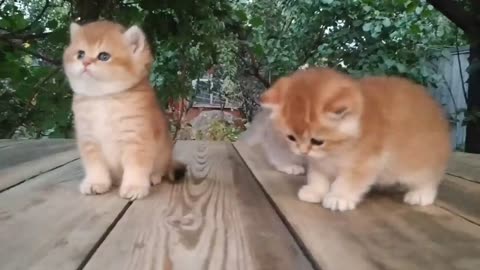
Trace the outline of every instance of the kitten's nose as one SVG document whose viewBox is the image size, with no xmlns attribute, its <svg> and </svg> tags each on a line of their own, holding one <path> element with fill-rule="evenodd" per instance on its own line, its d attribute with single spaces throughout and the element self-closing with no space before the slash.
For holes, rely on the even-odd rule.
<svg viewBox="0 0 480 270">
<path fill-rule="evenodd" d="M 86 67 L 90 65 L 93 61 L 90 59 L 86 59 L 82 61 L 83 66 Z"/>
<path fill-rule="evenodd" d="M 300 153 L 303 154 L 308 154 L 310 150 L 310 147 L 307 145 L 300 145 L 299 148 Z"/>
</svg>

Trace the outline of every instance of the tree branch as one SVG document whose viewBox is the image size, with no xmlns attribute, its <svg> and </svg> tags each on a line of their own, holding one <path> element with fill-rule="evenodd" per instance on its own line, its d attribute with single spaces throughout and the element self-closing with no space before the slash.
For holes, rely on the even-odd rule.
<svg viewBox="0 0 480 270">
<path fill-rule="evenodd" d="M 62 61 L 57 59 L 53 59 L 49 57 L 48 57 L 24 47 L 22 44 L 13 40 L 5 39 L 1 39 L 0 37 L 0 41 L 3 40 L 5 41 L 12 46 L 19 50 L 31 55 L 35 57 L 43 60 L 47 62 L 56 66 L 60 66 L 62 65 Z"/>
<path fill-rule="evenodd" d="M 323 42 L 324 35 L 324 31 L 321 31 L 317 36 L 309 49 L 306 50 L 304 57 L 301 62 L 302 63 L 298 63 L 302 65 L 306 62 L 315 54 L 316 50 Z"/>
<path fill-rule="evenodd" d="M 456 25 L 463 30 L 468 37 L 472 39 L 477 39 L 480 32 L 480 22 L 478 18 L 476 18 L 474 14 L 466 10 L 458 3 L 451 0 L 427 0 L 427 2 L 433 6 L 439 11 L 443 14 Z M 473 2 L 479 0 L 470 0 Z"/>
<path fill-rule="evenodd" d="M 45 0 L 45 3 L 42 9 L 38 15 L 35 18 L 32 22 L 25 27 L 21 29 L 14 31 L 14 33 L 20 33 L 30 29 L 34 24 L 38 23 L 38 22 L 44 15 L 50 4 L 50 0 Z"/>
<path fill-rule="evenodd" d="M 252 62 L 249 62 L 242 57 L 238 52 L 237 55 L 240 59 L 245 65 L 249 70 L 249 75 L 253 76 L 258 79 L 258 81 L 264 85 L 264 87 L 269 88 L 271 85 L 267 79 L 266 79 L 260 74 L 259 67 L 253 55 L 252 53 L 247 50 L 247 52 L 248 52 Z"/>
<path fill-rule="evenodd" d="M 10 32 L 0 30 L 0 40 L 11 39 L 21 40 L 24 41 L 36 39 L 40 39 L 48 36 L 51 32 L 35 33 L 18 33 L 18 34 L 14 32 L 10 33 Z"/>
<path fill-rule="evenodd" d="M 39 93 L 41 90 L 41 86 L 43 85 L 59 72 L 61 69 L 60 67 L 56 67 L 45 77 L 32 87 L 33 91 L 32 95 L 30 97 L 26 103 L 23 109 L 24 113 L 22 117 L 21 116 L 17 122 L 17 125 L 8 133 L 7 138 L 11 138 L 14 134 L 17 129 L 21 126 L 30 118 L 30 113 L 31 115 L 34 105 L 34 101 L 37 97 Z"/>
</svg>

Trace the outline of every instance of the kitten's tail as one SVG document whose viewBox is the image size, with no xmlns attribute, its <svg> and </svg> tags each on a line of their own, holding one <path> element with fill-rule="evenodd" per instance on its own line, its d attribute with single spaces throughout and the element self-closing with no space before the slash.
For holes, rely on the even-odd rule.
<svg viewBox="0 0 480 270">
<path fill-rule="evenodd" d="M 181 180 L 185 177 L 187 170 L 187 165 L 181 162 L 176 160 L 172 160 L 171 164 L 168 170 L 167 179 L 172 182 L 176 182 Z"/>
</svg>

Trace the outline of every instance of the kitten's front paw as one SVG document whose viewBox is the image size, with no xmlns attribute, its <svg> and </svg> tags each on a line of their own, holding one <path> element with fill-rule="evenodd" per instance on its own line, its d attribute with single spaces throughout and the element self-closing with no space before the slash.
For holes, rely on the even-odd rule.
<svg viewBox="0 0 480 270">
<path fill-rule="evenodd" d="M 149 193 L 150 186 L 148 185 L 139 185 L 125 184 L 120 185 L 120 189 L 119 193 L 121 197 L 132 201 L 138 199 L 140 199 L 146 197 Z"/>
<path fill-rule="evenodd" d="M 150 181 L 152 185 L 157 185 L 161 183 L 163 179 L 163 175 L 159 173 L 155 173 L 153 174 L 152 175 Z"/>
<path fill-rule="evenodd" d="M 93 181 L 86 178 L 81 183 L 79 188 L 81 193 L 86 195 L 90 195 L 101 194 L 106 192 L 110 190 L 111 186 L 111 182 L 107 181 Z"/>
<path fill-rule="evenodd" d="M 417 205 L 424 206 L 432 204 L 434 202 L 436 195 L 436 190 L 434 189 L 420 189 L 418 190 L 412 190 L 406 193 L 404 197 L 404 202 L 411 205 Z"/>
<path fill-rule="evenodd" d="M 337 194 L 328 193 L 323 200 L 323 207 L 329 209 L 333 211 L 343 211 L 356 209 L 355 208 L 357 204 L 357 201 L 343 196 L 340 196 Z"/>
<path fill-rule="evenodd" d="M 298 198 L 303 201 L 313 203 L 317 203 L 321 202 L 323 197 L 325 194 L 325 192 L 317 187 L 312 185 L 304 185 L 299 189 L 298 194 Z"/>
<path fill-rule="evenodd" d="M 296 175 L 300 175 L 305 173 L 305 168 L 299 165 L 287 165 L 285 166 L 281 166 L 276 169 L 287 174 Z"/>
</svg>

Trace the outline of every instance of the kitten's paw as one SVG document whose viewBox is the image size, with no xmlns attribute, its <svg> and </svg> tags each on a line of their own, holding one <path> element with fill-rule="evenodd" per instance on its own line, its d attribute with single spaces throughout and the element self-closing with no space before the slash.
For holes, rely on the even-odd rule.
<svg viewBox="0 0 480 270">
<path fill-rule="evenodd" d="M 422 189 L 412 190 L 406 193 L 404 197 L 404 202 L 411 205 L 417 205 L 424 206 L 432 204 L 434 202 L 436 195 L 436 189 L 435 189 L 429 188 L 431 189 Z"/>
<path fill-rule="evenodd" d="M 317 187 L 312 185 L 304 185 L 299 189 L 298 194 L 298 198 L 303 201 L 313 203 L 317 203 L 321 202 L 325 194 L 325 192 Z"/>
<path fill-rule="evenodd" d="M 328 193 L 323 200 L 323 204 L 322 202 L 323 207 L 329 209 L 333 211 L 341 211 L 352 210 L 356 208 L 357 202 L 357 201 L 351 199 L 343 196 L 340 196 L 336 194 Z"/>
<path fill-rule="evenodd" d="M 303 166 L 297 165 L 288 165 L 284 166 L 281 166 L 276 169 L 287 174 L 296 175 L 300 175 L 305 173 L 305 169 Z"/>
<path fill-rule="evenodd" d="M 147 196 L 149 193 L 150 186 L 148 185 L 141 185 L 121 184 L 119 193 L 121 197 L 132 201 L 134 200 L 141 199 Z"/>
<path fill-rule="evenodd" d="M 152 185 L 157 185 L 161 183 L 163 179 L 163 175 L 158 173 L 153 173 L 151 177 L 151 181 L 150 181 Z"/>
<path fill-rule="evenodd" d="M 111 186 L 111 183 L 106 181 L 93 181 L 86 179 L 84 179 L 81 183 L 79 188 L 81 193 L 86 195 L 90 195 L 101 194 L 106 192 L 110 190 Z"/>
</svg>

